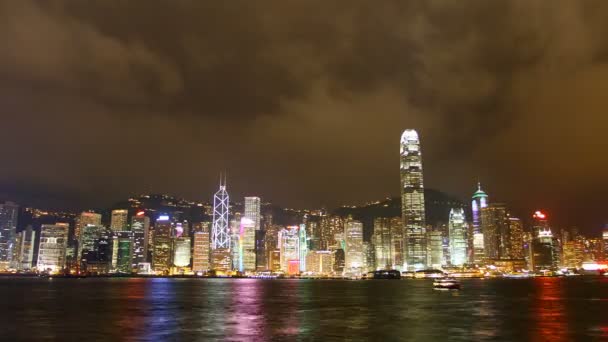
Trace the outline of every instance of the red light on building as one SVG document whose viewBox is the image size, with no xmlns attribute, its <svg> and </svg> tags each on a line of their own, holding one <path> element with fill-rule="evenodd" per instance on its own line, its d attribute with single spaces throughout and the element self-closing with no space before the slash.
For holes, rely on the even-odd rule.
<svg viewBox="0 0 608 342">
<path fill-rule="evenodd" d="M 288 268 L 287 273 L 290 275 L 295 275 L 299 274 L 299 264 L 300 264 L 299 260 L 289 260 L 288 263 Z"/>
<path fill-rule="evenodd" d="M 136 216 L 144 216 L 145 212 L 144 211 L 140 211 L 136 213 Z"/>
<path fill-rule="evenodd" d="M 533 216 L 533 218 L 541 220 L 545 220 L 546 218 L 546 214 L 541 211 L 536 211 Z"/>
</svg>

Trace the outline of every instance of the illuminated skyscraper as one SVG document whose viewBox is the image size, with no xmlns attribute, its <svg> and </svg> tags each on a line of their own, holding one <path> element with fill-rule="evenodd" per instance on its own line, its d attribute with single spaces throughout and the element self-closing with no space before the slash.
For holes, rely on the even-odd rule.
<svg viewBox="0 0 608 342">
<path fill-rule="evenodd" d="M 128 210 L 126 209 L 115 209 L 117 210 L 112 210 L 111 215 L 111 225 L 110 227 L 112 231 L 127 231 L 128 229 Z"/>
<path fill-rule="evenodd" d="M 443 252 L 443 234 L 441 230 L 427 230 L 427 254 L 429 259 L 428 262 L 429 267 L 436 269 L 441 269 L 445 264 L 445 260 Z"/>
<path fill-rule="evenodd" d="M 174 242 L 173 249 L 174 250 L 173 263 L 174 266 L 180 268 L 188 267 L 190 265 L 191 253 L 191 240 L 189 237 L 185 237 L 181 236 L 183 237 L 178 237 L 174 238 Z"/>
<path fill-rule="evenodd" d="M 511 259 L 524 259 L 525 255 L 524 248 L 524 234 L 523 225 L 520 219 L 513 217 L 509 217 L 509 251 L 508 257 Z"/>
<path fill-rule="evenodd" d="M 345 262 L 344 273 L 348 273 L 361 274 L 363 270 L 364 262 L 363 237 L 363 224 L 357 220 L 348 219 L 345 224 L 344 241 L 345 239 Z"/>
<path fill-rule="evenodd" d="M 376 269 L 396 269 L 401 270 L 403 266 L 403 226 L 401 218 L 397 217 L 391 218 L 383 218 L 382 217 L 374 219 L 374 232 L 372 236 L 372 241 L 375 251 L 375 263 Z"/>
<path fill-rule="evenodd" d="M 481 188 L 480 182 L 478 183 L 478 187 L 477 191 L 473 194 L 472 199 L 472 205 L 473 229 L 473 234 L 481 233 L 481 209 L 488 207 L 488 196 Z"/>
<path fill-rule="evenodd" d="M 467 261 L 467 224 L 465 218 L 465 214 L 463 208 L 454 208 L 450 210 L 449 221 L 449 240 L 450 262 L 452 266 L 459 266 L 465 264 Z"/>
<path fill-rule="evenodd" d="M 307 238 L 306 225 L 304 224 L 300 224 L 299 233 L 298 231 L 299 241 L 299 262 L 300 272 L 305 272 L 306 270 L 306 259 L 308 251 L 308 242 Z"/>
<path fill-rule="evenodd" d="M 320 244 L 319 248 L 323 250 L 334 250 L 340 248 L 339 241 L 336 240 L 336 235 L 344 233 L 344 221 L 341 217 L 337 216 L 323 216 L 321 220 L 320 239 Z"/>
<path fill-rule="evenodd" d="M 81 227 L 81 232 L 79 246 L 80 251 L 79 258 L 81 265 L 81 272 L 89 272 L 89 264 L 98 262 L 98 251 L 95 247 L 99 246 L 98 241 L 106 231 L 105 226 L 90 224 L 88 224 Z"/>
<path fill-rule="evenodd" d="M 80 256 L 82 251 L 81 240 L 81 235 L 85 226 L 90 225 L 101 226 L 102 215 L 94 212 L 82 212 L 75 220 L 74 240 L 78 242 L 78 255 Z"/>
<path fill-rule="evenodd" d="M 608 260 L 608 224 L 606 225 L 605 225 L 602 233 L 603 249 L 603 259 L 604 259 Z"/>
<path fill-rule="evenodd" d="M 43 224 L 41 227 L 40 239 L 38 252 L 37 269 L 40 271 L 59 272 L 64 268 L 66 260 L 66 252 L 68 236 L 69 224 L 65 223 L 59 223 L 55 224 Z"/>
<path fill-rule="evenodd" d="M 148 240 L 150 221 L 149 217 L 145 216 L 144 212 L 141 211 L 131 218 L 131 231 L 133 235 L 133 267 L 135 268 L 139 263 L 143 263 L 148 261 Z"/>
<path fill-rule="evenodd" d="M 298 232 L 299 228 L 298 226 L 292 226 L 282 229 L 279 233 L 279 240 L 280 260 L 281 270 L 289 274 L 297 274 L 299 271 L 299 236 Z M 294 269 L 293 265 L 297 265 L 297 269 Z"/>
<path fill-rule="evenodd" d="M 306 259 L 306 271 L 318 275 L 328 275 L 333 273 L 334 263 L 334 254 L 330 251 L 322 251 L 308 251 Z"/>
<path fill-rule="evenodd" d="M 155 272 L 159 274 L 165 274 L 169 272 L 172 262 L 172 224 L 167 215 L 160 215 L 155 224 L 154 231 L 153 241 L 152 266 Z"/>
<path fill-rule="evenodd" d="M 245 217 L 253 221 L 255 230 L 260 230 L 260 205 L 261 201 L 259 197 L 245 197 L 244 210 L 244 217 Z"/>
<path fill-rule="evenodd" d="M 509 229 L 509 225 L 507 207 L 503 204 L 492 204 L 481 210 L 482 229 L 484 242 L 485 257 L 492 260 L 503 258 L 508 258 L 508 251 L 510 242 L 508 233 Z"/>
<path fill-rule="evenodd" d="M 132 255 L 133 257 L 133 235 L 131 231 L 114 231 L 113 246 L 113 267 L 115 272 L 119 273 L 128 274 L 132 272 L 133 268 Z"/>
<path fill-rule="evenodd" d="M 535 235 L 532 242 L 532 264 L 534 271 L 552 270 L 556 268 L 558 263 L 558 255 L 556 249 L 556 242 L 548 223 L 547 215 L 541 211 L 536 211 L 533 215 L 533 231 Z"/>
<path fill-rule="evenodd" d="M 15 243 L 17 223 L 18 213 L 18 205 L 12 202 L 9 201 L 0 203 L 0 270 L 9 268 L 11 263 Z"/>
<path fill-rule="evenodd" d="M 231 258 L 231 236 L 229 226 L 229 196 L 226 187 L 226 183 L 220 180 L 219 190 L 215 193 L 214 198 L 213 217 L 211 238 L 212 260 L 212 267 L 217 270 L 226 271 L 230 270 L 232 265 Z"/>
<path fill-rule="evenodd" d="M 255 238 L 255 222 L 247 217 L 243 217 L 240 222 L 238 242 L 238 270 L 242 272 L 249 271 L 255 271 L 256 267 Z"/>
<path fill-rule="evenodd" d="M 206 271 L 210 269 L 210 236 L 208 228 L 195 231 L 194 236 L 193 259 L 193 264 L 192 268 L 193 272 L 197 273 L 201 273 Z"/>
<path fill-rule="evenodd" d="M 424 194 L 422 161 L 420 143 L 418 134 L 415 130 L 409 129 L 404 131 L 401 137 L 400 150 L 401 162 L 400 160 L 401 183 L 402 207 L 402 213 L 404 228 L 404 235 L 406 256 L 405 261 L 408 269 L 421 269 L 426 267 L 427 259 L 427 247 L 425 223 L 425 205 Z"/>
<path fill-rule="evenodd" d="M 25 229 L 17 234 L 16 242 L 15 246 L 15 250 L 13 262 L 14 262 L 14 267 L 19 270 L 30 270 L 33 266 L 33 262 L 34 248 L 36 232 L 33 230 L 31 225 L 28 225 Z"/>
</svg>

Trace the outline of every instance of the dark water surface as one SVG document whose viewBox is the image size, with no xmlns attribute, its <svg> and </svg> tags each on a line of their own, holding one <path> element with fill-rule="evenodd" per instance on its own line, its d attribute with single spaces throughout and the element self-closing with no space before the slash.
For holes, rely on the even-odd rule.
<svg viewBox="0 0 608 342">
<path fill-rule="evenodd" d="M 76 279 L 0 278 L 0 340 L 118 341 L 122 340 L 191 341 L 228 340 L 232 341 L 285 340 L 374 340 L 395 341 L 498 340 L 569 341 L 608 340 L 608 277 L 463 280 L 463 289 L 457 293 L 432 291 L 432 282 L 425 280 L 371 280 L 365 281 L 309 280 L 205 279 L 188 279 L 98 278 Z"/>
</svg>

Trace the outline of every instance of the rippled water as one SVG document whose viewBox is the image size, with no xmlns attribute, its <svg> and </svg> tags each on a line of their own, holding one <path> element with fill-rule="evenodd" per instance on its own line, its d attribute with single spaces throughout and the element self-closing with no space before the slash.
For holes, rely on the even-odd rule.
<svg viewBox="0 0 608 342">
<path fill-rule="evenodd" d="M 219 340 L 242 341 L 275 340 L 380 340 L 388 341 L 505 340 L 559 341 L 608 339 L 608 278 L 593 277 L 561 278 L 462 280 L 463 288 L 460 292 L 441 292 L 432 290 L 432 282 L 425 280 L 371 280 L 365 281 L 311 280 L 203 279 L 161 279 L 125 278 L 50 279 L 0 278 L 0 336 L 3 342 L 11 339 L 26 340 L 166 340 L 199 341 Z"/>
</svg>

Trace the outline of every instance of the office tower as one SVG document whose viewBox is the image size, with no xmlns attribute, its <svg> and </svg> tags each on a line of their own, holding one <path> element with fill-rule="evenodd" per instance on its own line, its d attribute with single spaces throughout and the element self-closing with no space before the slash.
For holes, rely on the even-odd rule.
<svg viewBox="0 0 608 342">
<path fill-rule="evenodd" d="M 374 232 L 372 236 L 372 240 L 375 257 L 375 269 L 394 269 L 401 270 L 404 262 L 403 243 L 403 226 L 401 218 L 397 217 L 391 218 L 374 218 Z"/>
<path fill-rule="evenodd" d="M 525 255 L 524 248 L 524 234 L 523 225 L 520 219 L 513 217 L 509 217 L 509 224 L 510 254 L 507 256 L 511 259 L 524 259 Z"/>
<path fill-rule="evenodd" d="M 363 240 L 363 224 L 360 222 L 349 218 L 345 223 L 344 239 L 345 243 L 345 262 L 344 273 L 362 274 L 364 261 Z"/>
<path fill-rule="evenodd" d="M 376 270 L 375 250 L 374 247 L 373 243 L 368 242 L 364 241 L 363 244 L 363 257 L 364 261 L 363 272 L 367 273 L 368 272 L 372 272 Z"/>
<path fill-rule="evenodd" d="M 117 261 L 117 255 L 115 259 L 114 248 L 114 232 L 104 228 L 99 238 L 95 240 L 95 243 L 93 248 L 94 252 L 94 259 L 90 260 L 87 260 L 86 268 L 86 272 L 90 273 L 105 274 L 110 273 L 110 270 L 114 268 Z"/>
<path fill-rule="evenodd" d="M 174 249 L 173 263 L 174 267 L 183 268 L 190 266 L 191 252 L 191 239 L 188 237 L 181 236 L 183 237 L 174 237 L 174 244 L 173 251 Z"/>
<path fill-rule="evenodd" d="M 172 262 L 172 225 L 167 215 L 161 215 L 156 221 L 154 229 L 154 236 L 153 251 L 152 266 L 156 274 L 166 274 L 169 272 Z"/>
<path fill-rule="evenodd" d="M 260 210 L 260 205 L 261 201 L 259 197 L 245 197 L 244 210 L 244 217 L 245 217 L 253 221 L 255 230 L 260 230 L 260 217 L 261 219 Z"/>
<path fill-rule="evenodd" d="M 508 231 L 509 229 L 509 223 L 507 210 L 505 204 L 491 204 L 481 210 L 482 231 L 483 233 L 485 257 L 491 260 L 494 260 L 508 257 L 510 244 Z"/>
<path fill-rule="evenodd" d="M 41 226 L 39 247 L 38 252 L 37 269 L 40 271 L 47 271 L 53 273 L 59 272 L 64 268 L 66 259 L 66 252 L 68 236 L 69 224 L 65 223 L 59 223 L 55 224 L 44 224 Z"/>
<path fill-rule="evenodd" d="M 299 242 L 299 271 L 301 272 L 305 272 L 306 270 L 306 258 L 308 251 L 308 244 L 306 226 L 305 224 L 300 224 L 299 231 L 298 230 Z"/>
<path fill-rule="evenodd" d="M 194 273 L 202 273 L 208 271 L 210 268 L 210 235 L 208 227 L 204 228 L 201 227 L 201 230 L 195 230 L 194 235 L 193 262 L 192 269 Z"/>
<path fill-rule="evenodd" d="M 266 252 L 265 246 L 266 234 L 266 229 L 255 230 L 255 256 L 256 270 L 263 271 L 267 269 Z"/>
<path fill-rule="evenodd" d="M 9 201 L 0 203 L 0 270 L 9 268 L 11 263 L 16 235 L 18 212 L 18 205 Z"/>
<path fill-rule="evenodd" d="M 280 251 L 277 247 L 277 249 L 271 250 L 268 251 L 267 256 L 268 269 L 273 272 L 277 272 L 281 271 L 281 262 Z"/>
<path fill-rule="evenodd" d="M 421 269 L 426 267 L 427 259 L 427 247 L 425 223 L 425 208 L 423 178 L 422 160 L 419 136 L 415 130 L 409 129 L 404 131 L 401 137 L 400 150 L 401 159 L 400 164 L 401 181 L 402 213 L 404 228 L 404 240 L 406 256 L 405 261 L 408 269 Z"/>
<path fill-rule="evenodd" d="M 101 226 L 102 222 L 102 215 L 94 212 L 82 212 L 75 218 L 74 240 L 78 242 L 78 254 L 80 257 L 83 248 L 79 245 L 83 242 L 81 242 L 82 233 L 85 226 L 90 225 Z"/>
<path fill-rule="evenodd" d="M 137 268 L 140 263 L 148 262 L 148 244 L 150 225 L 150 220 L 143 211 L 138 211 L 136 215 L 132 217 L 131 222 L 131 231 L 133 235 L 133 255 L 132 264 L 133 268 Z"/>
<path fill-rule="evenodd" d="M 487 207 L 489 202 L 488 201 L 488 196 L 481 188 L 480 182 L 478 183 L 478 187 L 477 191 L 473 194 L 471 206 L 472 210 L 473 234 L 482 233 L 481 228 L 482 221 L 481 218 L 481 210 Z"/>
<path fill-rule="evenodd" d="M 223 184 L 221 180 L 219 189 L 214 196 L 213 219 L 211 237 L 212 261 L 212 267 L 217 270 L 223 271 L 227 271 L 231 269 L 232 262 L 231 259 L 231 239 L 229 227 L 229 196 L 226 187 L 225 179 Z"/>
<path fill-rule="evenodd" d="M 581 268 L 583 262 L 585 258 L 585 245 L 582 238 L 574 240 L 566 241 L 563 245 L 563 259 L 562 266 L 568 268 Z"/>
<path fill-rule="evenodd" d="M 113 244 L 113 259 L 113 268 L 115 272 L 119 273 L 128 274 L 132 272 L 133 268 L 132 255 L 133 257 L 133 237 L 132 232 L 128 231 L 114 231 Z"/>
<path fill-rule="evenodd" d="M 443 233 L 439 230 L 428 230 L 426 234 L 427 234 L 427 254 L 429 259 L 427 264 L 432 268 L 438 269 L 442 268 L 445 263 L 443 252 Z"/>
<path fill-rule="evenodd" d="M 255 233 L 256 231 L 255 221 L 247 217 L 243 217 L 240 221 L 238 244 L 238 261 L 239 259 L 238 270 L 241 272 L 249 272 L 257 270 L 256 269 Z"/>
<path fill-rule="evenodd" d="M 536 211 L 533 215 L 533 231 L 535 235 L 532 242 L 532 265 L 535 272 L 555 269 L 557 266 L 558 257 L 556 251 L 555 239 L 549 226 L 547 215 L 541 211 Z"/>
<path fill-rule="evenodd" d="M 608 260 L 608 224 L 606 225 L 605 225 L 602 233 L 603 251 L 602 259 Z"/>
<path fill-rule="evenodd" d="M 266 226 L 265 236 L 264 243 L 264 247 L 266 255 L 266 269 L 271 270 L 278 270 L 281 268 L 273 269 L 273 262 L 276 262 L 275 257 L 275 252 L 278 259 L 279 255 L 279 232 L 282 228 L 278 225 L 271 224 Z M 280 264 L 280 260 L 276 263 Z"/>
<path fill-rule="evenodd" d="M 106 232 L 106 228 L 100 225 L 87 224 L 81 227 L 81 232 L 80 236 L 78 260 L 79 260 L 81 267 L 81 271 L 86 272 L 90 271 L 88 267 L 90 263 L 96 263 L 98 260 L 98 250 L 96 250 L 96 246 L 98 246 L 98 239 Z"/>
<path fill-rule="evenodd" d="M 330 251 L 313 250 L 308 251 L 306 259 L 306 272 L 310 272 L 316 275 L 329 275 L 333 273 L 334 263 L 334 254 Z"/>
<path fill-rule="evenodd" d="M 291 275 L 299 273 L 299 236 L 298 232 L 299 228 L 298 226 L 291 226 L 279 231 L 279 242 L 280 260 L 281 270 Z"/>
<path fill-rule="evenodd" d="M 33 230 L 31 225 L 28 225 L 25 229 L 17 234 L 15 246 L 15 252 L 13 260 L 14 266 L 17 270 L 30 270 L 33 266 L 33 262 L 34 248 L 36 232 Z"/>
<path fill-rule="evenodd" d="M 345 254 L 344 249 L 339 248 L 334 251 L 334 272 L 337 274 L 343 274 L 345 269 Z"/>
<path fill-rule="evenodd" d="M 449 219 L 449 238 L 450 264 L 453 266 L 459 266 L 465 264 L 467 261 L 467 236 L 466 234 L 468 229 L 463 208 L 454 208 L 450 210 Z"/>
<path fill-rule="evenodd" d="M 111 225 L 110 227 L 112 231 L 127 231 L 128 229 L 128 210 L 126 209 L 115 209 L 117 210 L 112 210 L 111 215 Z"/>
<path fill-rule="evenodd" d="M 336 235 L 344 232 L 344 221 L 341 217 L 337 216 L 323 216 L 321 219 L 320 245 L 320 249 L 327 250 L 333 250 L 337 249 L 341 247 L 336 239 Z"/>
</svg>

